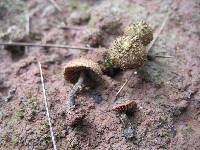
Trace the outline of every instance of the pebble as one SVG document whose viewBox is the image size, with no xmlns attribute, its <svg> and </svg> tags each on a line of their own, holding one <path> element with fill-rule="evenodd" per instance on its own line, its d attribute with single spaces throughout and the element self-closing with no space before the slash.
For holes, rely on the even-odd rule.
<svg viewBox="0 0 200 150">
<path fill-rule="evenodd" d="M 134 136 L 134 131 L 130 125 L 129 127 L 125 128 L 123 132 L 124 137 L 127 139 L 132 139 Z"/>
</svg>

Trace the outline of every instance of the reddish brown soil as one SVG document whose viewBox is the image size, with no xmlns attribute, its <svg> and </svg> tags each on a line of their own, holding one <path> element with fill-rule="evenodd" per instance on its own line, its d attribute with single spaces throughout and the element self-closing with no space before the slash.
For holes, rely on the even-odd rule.
<svg viewBox="0 0 200 150">
<path fill-rule="evenodd" d="M 62 7 L 62 12 L 58 12 L 51 3 L 43 1 L 32 0 L 25 2 L 30 12 L 31 26 L 31 32 L 38 35 L 39 39 L 35 37 L 30 38 L 29 41 L 63 44 L 82 46 L 89 44 L 96 47 L 108 47 L 110 42 L 116 37 L 121 34 L 121 29 L 128 24 L 138 19 L 146 19 L 156 32 L 168 12 L 170 12 L 169 19 L 163 31 L 149 53 L 154 59 L 147 61 L 145 66 L 138 71 L 138 75 L 133 76 L 127 85 L 120 94 L 119 98 L 134 99 L 137 103 L 137 108 L 133 115 L 128 116 L 133 128 L 134 137 L 128 140 L 123 133 L 124 129 L 123 125 L 118 114 L 110 110 L 114 96 L 119 88 L 131 74 L 131 70 L 120 72 L 112 78 L 105 75 L 103 76 L 108 83 L 105 88 L 101 86 L 79 94 L 76 98 L 76 111 L 69 115 L 65 108 L 66 96 L 72 86 L 65 82 L 63 76 L 63 67 L 70 60 L 89 53 L 95 55 L 91 52 L 67 49 L 30 47 L 23 53 L 16 53 L 16 47 L 11 48 L 0 46 L 0 150 L 6 150 L 53 149 L 42 95 L 42 89 L 37 61 L 41 62 L 44 75 L 50 111 L 58 149 L 80 150 L 130 150 L 134 149 L 143 150 L 157 149 L 186 150 L 196 150 L 200 149 L 200 63 L 200 54 L 199 50 L 200 36 L 200 4 L 198 0 L 188 1 L 190 0 L 148 1 L 139 0 L 119 1 L 93 1 L 89 0 L 85 2 L 71 1 L 67 4 L 62 1 L 57 1 L 58 5 Z M 1 12 L 0 17 L 0 24 L 4 31 L 14 24 L 11 16 L 18 13 L 11 13 Z M 81 29 L 63 29 L 57 28 L 63 22 L 68 22 L 70 27 L 75 27 Z M 171 58 L 154 58 L 158 54 L 174 56 Z M 112 10 L 118 19 L 109 15 Z M 101 94 L 102 102 L 98 99 Z M 71 14 L 75 12 L 80 12 L 72 15 Z M 88 11 L 88 14 L 83 14 Z M 102 15 L 102 18 L 97 15 Z"/>
</svg>

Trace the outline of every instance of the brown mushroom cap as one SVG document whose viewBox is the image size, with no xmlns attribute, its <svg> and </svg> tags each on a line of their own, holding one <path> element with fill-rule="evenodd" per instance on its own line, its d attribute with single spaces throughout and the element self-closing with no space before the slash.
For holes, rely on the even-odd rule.
<svg viewBox="0 0 200 150">
<path fill-rule="evenodd" d="M 137 103 L 133 100 L 128 100 L 122 99 L 118 101 L 117 100 L 116 105 L 115 103 L 112 109 L 113 111 L 120 112 L 120 113 L 123 112 L 133 112 L 137 106 Z"/>
<path fill-rule="evenodd" d="M 90 59 L 86 58 L 77 58 L 79 59 L 70 60 L 72 61 L 68 62 L 64 68 L 64 78 L 69 82 L 75 84 L 77 82 L 81 72 L 82 72 L 83 70 L 86 75 L 87 80 L 89 80 L 95 82 L 101 81 L 102 77 L 102 72 L 100 66 L 96 63 Z"/>
<path fill-rule="evenodd" d="M 130 69 L 134 68 L 135 69 L 141 67 L 144 63 L 147 57 L 147 55 L 144 47 L 140 40 L 136 35 L 135 37 L 129 36 L 120 36 L 122 37 L 118 37 L 115 41 L 113 41 L 111 46 L 107 51 L 109 59 L 110 59 L 115 66 L 120 68 L 123 69 Z"/>
<path fill-rule="evenodd" d="M 142 21 L 135 23 L 137 24 L 133 24 L 129 25 L 126 29 L 125 27 L 124 34 L 126 36 L 138 36 L 142 43 L 142 44 L 146 46 L 147 45 L 153 40 L 153 33 L 151 28 L 146 22 L 142 20 Z"/>
</svg>

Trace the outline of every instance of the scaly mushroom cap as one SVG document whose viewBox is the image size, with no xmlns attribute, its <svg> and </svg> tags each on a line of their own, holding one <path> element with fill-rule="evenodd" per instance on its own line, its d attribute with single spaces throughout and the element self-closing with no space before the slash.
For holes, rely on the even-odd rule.
<svg viewBox="0 0 200 150">
<path fill-rule="evenodd" d="M 116 105 L 115 103 L 112 109 L 112 110 L 120 113 L 123 112 L 133 112 L 137 106 L 137 103 L 133 100 L 128 100 L 122 99 L 118 101 L 117 100 Z"/>
<path fill-rule="evenodd" d="M 113 41 L 111 46 L 108 50 L 107 53 L 109 58 L 115 66 L 120 68 L 123 69 L 129 69 L 141 67 L 144 63 L 147 57 L 144 46 L 143 45 L 137 36 L 134 37 L 130 36 L 120 36 L 122 37 L 118 37 L 115 41 Z"/>
<path fill-rule="evenodd" d="M 153 33 L 151 28 L 145 21 L 141 21 L 135 24 L 132 24 L 126 28 L 125 27 L 124 35 L 127 36 L 138 36 L 144 46 L 148 45 L 153 39 Z"/>
<path fill-rule="evenodd" d="M 96 63 L 91 60 L 92 59 L 82 58 L 77 58 L 79 59 L 70 60 L 72 61 L 68 62 L 64 68 L 64 78 L 71 83 L 75 84 L 77 82 L 81 72 L 82 72 L 83 70 L 86 75 L 87 80 L 91 80 L 89 81 L 97 83 L 95 82 L 100 81 L 101 81 L 102 77 L 102 72 L 100 66 Z"/>
</svg>

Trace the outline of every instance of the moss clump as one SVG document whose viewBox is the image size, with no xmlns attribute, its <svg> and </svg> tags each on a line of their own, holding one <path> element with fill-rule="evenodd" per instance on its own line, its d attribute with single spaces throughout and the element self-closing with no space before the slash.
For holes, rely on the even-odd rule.
<svg viewBox="0 0 200 150">
<path fill-rule="evenodd" d="M 12 135 L 11 143 L 14 145 L 12 146 L 16 146 L 18 144 L 19 140 L 17 136 L 15 135 L 13 137 Z"/>
<path fill-rule="evenodd" d="M 148 45 L 153 39 L 153 33 L 151 28 L 145 21 L 141 21 L 135 24 L 132 24 L 126 28 L 125 27 L 124 34 L 126 36 L 138 36 L 144 46 Z"/>
<path fill-rule="evenodd" d="M 101 67 L 104 73 L 104 74 L 108 75 L 112 77 L 116 75 L 119 70 L 113 63 L 113 62 L 109 57 L 107 53 L 106 52 L 103 58 L 103 61 L 101 63 Z"/>
<path fill-rule="evenodd" d="M 49 127 L 48 122 L 46 121 L 42 123 L 40 127 L 40 131 L 48 131 Z"/>
<path fill-rule="evenodd" d="M 16 117 L 22 119 L 24 118 L 25 113 L 25 109 L 23 108 L 21 108 L 17 110 L 16 113 Z"/>
<path fill-rule="evenodd" d="M 110 60 L 114 66 L 115 66 L 121 69 L 129 69 L 141 67 L 144 63 L 147 57 L 147 55 L 145 51 L 145 49 L 139 38 L 137 36 L 131 37 L 133 36 L 122 36 L 118 38 L 111 44 L 111 46 L 107 52 Z"/>
</svg>

